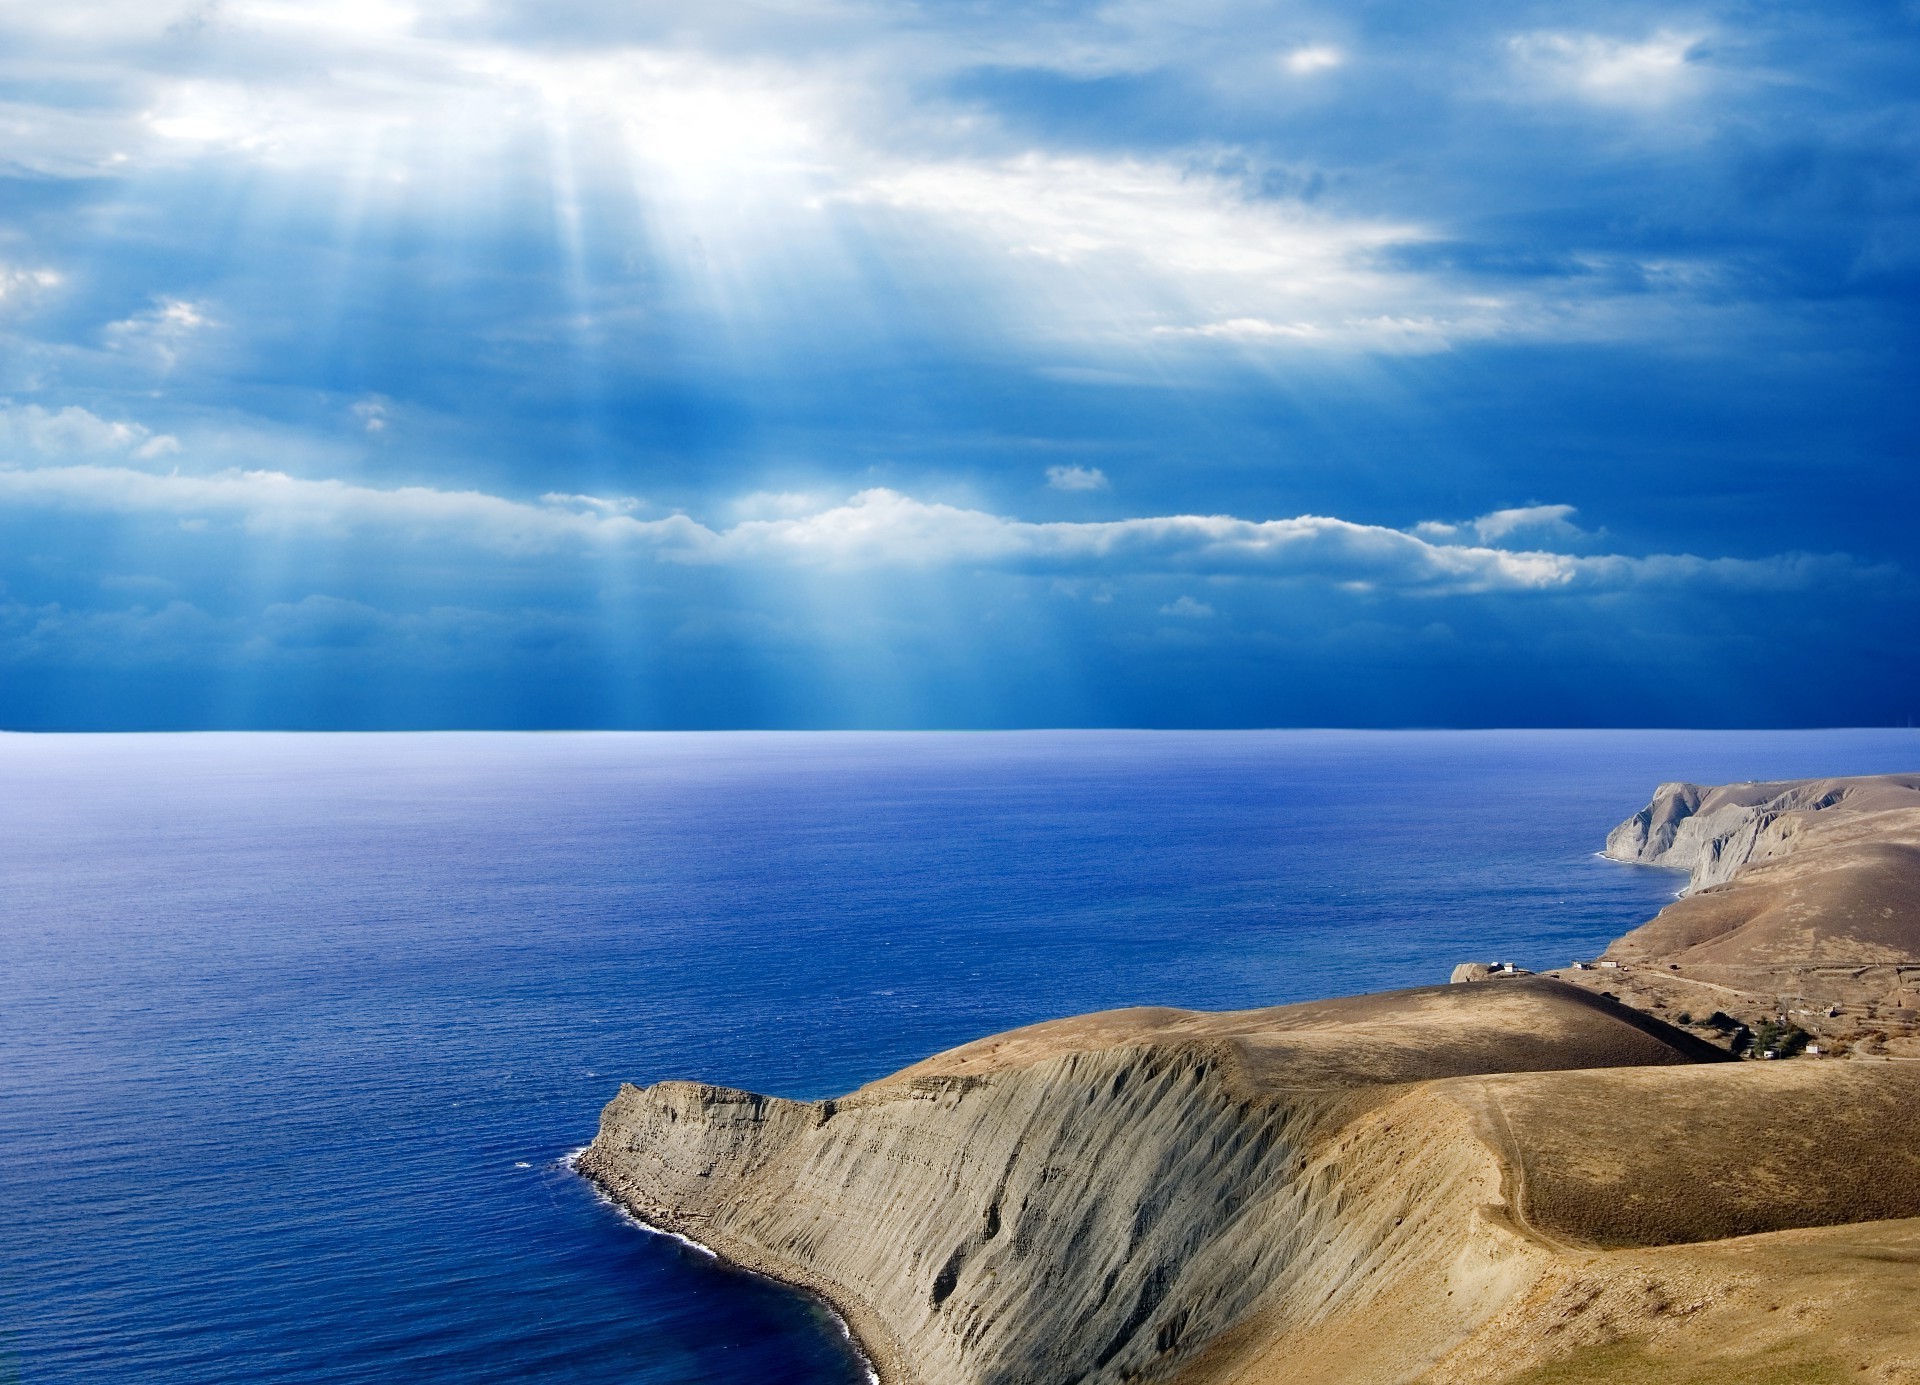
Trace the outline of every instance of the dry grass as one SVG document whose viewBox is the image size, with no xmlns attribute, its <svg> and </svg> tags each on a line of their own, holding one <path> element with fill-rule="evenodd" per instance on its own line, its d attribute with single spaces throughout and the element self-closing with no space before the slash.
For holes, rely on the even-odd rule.
<svg viewBox="0 0 1920 1385">
<path fill-rule="evenodd" d="M 1489 1134 L 1520 1178 L 1515 1197 L 1528 1223 L 1557 1238 L 1595 1246 L 1670 1245 L 1806 1227 L 1920 1216 L 1920 1065 L 1900 1063 L 1754 1063 L 1682 1068 L 1650 1068 L 1483 1078 L 1461 1084 L 1463 1098 L 1487 1101 Z"/>
<path fill-rule="evenodd" d="M 1650 1354 L 1641 1343 L 1620 1342 L 1583 1350 L 1568 1358 L 1540 1366 L 1502 1380 L 1500 1385 L 1839 1385 L 1859 1379 L 1856 1373 L 1830 1358 L 1809 1358 L 1792 1351 L 1773 1351 L 1685 1364 Z"/>
</svg>

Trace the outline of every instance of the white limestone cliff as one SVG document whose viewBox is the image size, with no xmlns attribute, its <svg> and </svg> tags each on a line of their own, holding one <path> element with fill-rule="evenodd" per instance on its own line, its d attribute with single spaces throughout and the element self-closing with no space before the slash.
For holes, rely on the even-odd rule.
<svg viewBox="0 0 1920 1385">
<path fill-rule="evenodd" d="M 1661 784 L 1646 807 L 1611 831 L 1603 853 L 1612 860 L 1688 871 L 1689 881 L 1682 893 L 1692 893 L 1729 882 L 1741 867 L 1785 853 L 1810 816 L 1839 806 L 1858 813 L 1920 805 L 1920 775 L 1892 775 L 1867 778 L 1758 782 L 1709 787 L 1682 782 Z"/>
</svg>

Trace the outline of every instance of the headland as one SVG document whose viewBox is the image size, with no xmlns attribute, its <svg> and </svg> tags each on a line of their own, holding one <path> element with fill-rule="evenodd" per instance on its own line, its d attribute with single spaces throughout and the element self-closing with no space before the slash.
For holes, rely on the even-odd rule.
<svg viewBox="0 0 1920 1385">
<path fill-rule="evenodd" d="M 1901 1061 L 1915 1038 L 1904 983 L 1920 976 L 1920 775 L 1704 789 L 1670 784 L 1608 840 L 1616 859 L 1690 870 L 1688 893 L 1598 958 L 1542 977 L 1472 969 L 1483 981 L 1224 1014 L 1141 1008 L 1052 1021 L 965 1044 L 832 1101 L 805 1103 L 682 1081 L 620 1088 L 577 1167 L 638 1217 L 827 1298 L 849 1322 L 887 1385 L 1341 1382 L 1920 1381 L 1920 1063 Z"/>
</svg>

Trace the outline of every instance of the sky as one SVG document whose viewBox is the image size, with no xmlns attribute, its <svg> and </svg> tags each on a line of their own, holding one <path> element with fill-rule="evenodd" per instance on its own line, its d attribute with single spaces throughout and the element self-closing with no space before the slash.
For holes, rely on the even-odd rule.
<svg viewBox="0 0 1920 1385">
<path fill-rule="evenodd" d="M 1745 4 L 895 0 L 392 0 L 16 3 L 0 6 L 0 728 L 290 727 L 1748 726 L 1907 724 L 1920 697 L 1920 3 Z"/>
</svg>

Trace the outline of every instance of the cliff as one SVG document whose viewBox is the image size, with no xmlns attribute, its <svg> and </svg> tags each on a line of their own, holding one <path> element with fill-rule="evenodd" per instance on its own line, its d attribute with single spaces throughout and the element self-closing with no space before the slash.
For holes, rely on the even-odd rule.
<svg viewBox="0 0 1920 1385">
<path fill-rule="evenodd" d="M 1391 1276 L 1404 1297 L 1416 1265 L 1444 1303 L 1445 1266 L 1471 1252 L 1470 1281 L 1499 1276 L 1513 1250 L 1473 1210 L 1499 1198 L 1500 1170 L 1462 1106 L 1397 1100 L 1403 1084 L 1476 1073 L 1707 1061 L 1714 1050 L 1570 988 L 1546 982 L 1442 988 L 1228 1015 L 1133 1010 L 1038 1026 L 952 1051 L 836 1101 L 808 1105 L 682 1082 L 621 1089 L 578 1167 L 647 1220 L 695 1237 L 743 1263 L 814 1288 L 841 1306 L 892 1382 L 1121 1380 L 1159 1378 L 1259 1311 L 1283 1331 L 1359 1307 Z M 1435 1326 L 1395 1350 L 1433 1357 L 1472 1318 L 1422 1303 Z"/>
<path fill-rule="evenodd" d="M 680 1081 L 620 1089 L 577 1167 L 644 1220 L 702 1241 L 740 1264 L 812 1289 L 840 1308 L 889 1385 L 1605 1380 L 1919 1379 L 1920 1188 L 1920 1064 L 1735 1063 L 1708 1038 L 1596 993 L 1593 977 L 1522 977 L 1227 1014 L 1135 1009 L 1050 1022 L 964 1045 L 833 1101 L 803 1103 Z M 1768 861 L 1843 845 L 1844 832 L 1782 831 Z M 1647 814 L 1642 843 L 1670 853 L 1681 834 L 1658 799 Z M 1779 792 L 1717 807 L 1703 790 L 1683 818 L 1780 802 Z M 1771 818 L 1822 813 L 1818 792 Z"/>
<path fill-rule="evenodd" d="M 1711 787 L 1678 782 L 1660 785 L 1647 806 L 1612 830 L 1603 854 L 1617 861 L 1688 871 L 1687 893 L 1726 883 L 1748 864 L 1783 854 L 1817 814 L 1823 825 L 1840 819 L 1920 812 L 1920 774 L 1750 783 Z"/>
<path fill-rule="evenodd" d="M 1689 868 L 1693 884 L 1683 897 L 1608 947 L 1601 970 L 1554 973 L 1575 984 L 1605 990 L 1650 1013 L 1696 1019 L 1723 1016 L 1717 1040 L 1734 1046 L 1765 1024 L 1790 1024 L 1830 1052 L 1857 1050 L 1920 1057 L 1920 775 L 1742 785 L 1706 790 L 1690 785 L 1663 785 L 1646 808 L 1613 830 L 1607 851 L 1618 859 Z"/>
</svg>

